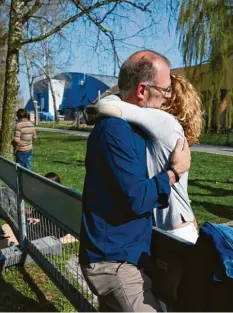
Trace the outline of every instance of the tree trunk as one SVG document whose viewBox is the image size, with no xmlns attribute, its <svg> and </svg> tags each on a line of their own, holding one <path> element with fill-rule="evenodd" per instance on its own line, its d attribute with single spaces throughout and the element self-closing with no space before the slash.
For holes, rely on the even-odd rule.
<svg viewBox="0 0 233 313">
<path fill-rule="evenodd" d="M 33 86 L 33 82 L 34 80 L 32 76 L 31 78 L 30 71 L 30 65 L 29 65 L 27 56 L 25 50 L 24 53 L 24 57 L 26 65 L 27 75 L 29 87 L 30 94 L 31 100 L 33 104 L 35 119 L 35 124 L 37 127 L 39 119 L 38 114 L 38 109 L 37 102 L 34 97 Z"/>
<path fill-rule="evenodd" d="M 208 120 L 206 129 L 206 133 L 209 133 L 211 129 L 212 124 L 212 120 L 213 108 L 212 110 L 213 104 L 213 95 L 211 91 L 208 91 L 206 94 L 207 109 L 208 115 Z"/>
<path fill-rule="evenodd" d="M 215 112 L 216 114 L 215 119 L 217 131 L 217 133 L 220 133 L 221 128 L 221 124 L 220 120 L 221 116 L 221 99 L 220 94 L 219 92 L 216 96 L 216 99 L 217 103 L 216 101 Z"/>
<path fill-rule="evenodd" d="M 232 99 L 230 99 L 230 101 L 228 103 L 226 117 L 226 128 L 230 128 L 228 129 L 232 128 Z"/>
<path fill-rule="evenodd" d="M 2 121 L 2 98 L 0 93 L 0 127 L 1 129 Z M 0 78 L 1 80 L 1 75 Z"/>
<path fill-rule="evenodd" d="M 208 107 L 208 118 L 207 129 L 207 133 L 209 133 L 211 129 L 212 117 L 212 98 L 210 102 L 209 100 Z"/>
<path fill-rule="evenodd" d="M 5 71 L 6 63 L 5 65 L 6 53 L 6 40 L 4 40 L 0 39 L 0 126 L 2 122 L 2 111 L 3 97 L 4 85 Z M 0 37 L 2 37 L 4 33 L 4 24 L 2 23 L 0 23 Z M 0 11 L 1 13 L 1 9 Z"/>
<path fill-rule="evenodd" d="M 54 119 L 57 124 L 59 121 L 58 117 L 58 113 L 56 103 L 56 97 L 52 84 L 51 78 L 49 77 L 47 77 L 49 82 L 49 84 L 51 91 L 53 101 L 54 115 Z"/>
<path fill-rule="evenodd" d="M 38 110 L 38 103 L 34 98 L 34 96 L 30 99 L 34 99 L 31 101 L 33 101 L 34 112 L 35 116 L 35 125 L 37 126 L 39 121 Z"/>
<path fill-rule="evenodd" d="M 76 127 L 79 128 L 80 126 L 80 112 L 79 108 L 78 108 L 76 120 Z"/>
<path fill-rule="evenodd" d="M 35 124 L 37 127 L 39 119 L 38 112 L 38 102 L 35 100 L 33 90 L 33 82 L 29 83 L 30 94 L 31 100 L 33 104 L 34 112 L 35 120 Z M 30 78 L 31 77 L 27 78 L 30 79 Z"/>
<path fill-rule="evenodd" d="M 24 1 L 22 0 L 12 0 L 11 3 L 10 16 L 9 23 L 8 46 L 6 62 L 5 81 L 3 102 L 2 123 L 2 138 L 1 153 L 4 157 L 10 155 L 12 137 L 13 131 L 13 123 L 15 120 L 15 111 L 17 96 L 19 88 L 18 74 L 19 70 L 19 51 L 21 47 L 22 33 L 22 17 L 23 13 Z"/>
<path fill-rule="evenodd" d="M 2 123 L 2 113 L 3 103 L 3 99 L 4 83 L 5 73 L 5 69 L 4 69 L 0 67 L 0 127 Z"/>
</svg>

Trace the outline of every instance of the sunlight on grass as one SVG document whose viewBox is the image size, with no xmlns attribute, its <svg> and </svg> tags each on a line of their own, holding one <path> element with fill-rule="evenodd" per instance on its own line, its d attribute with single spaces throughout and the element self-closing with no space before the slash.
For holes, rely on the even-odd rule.
<svg viewBox="0 0 233 313">
<path fill-rule="evenodd" d="M 233 157 L 227 156 L 215 155 L 204 153 L 192 152 L 192 165 L 189 175 L 189 192 L 191 203 L 200 226 L 206 221 L 221 223 L 233 219 Z M 1 278 L 0 283 L 1 288 L 0 299 L 0 311 L 61 311 L 74 311 L 74 309 L 66 299 L 40 269 L 37 265 L 30 265 L 22 270 L 15 268 L 8 269 Z M 39 132 L 37 140 L 34 145 L 33 170 L 34 171 L 43 175 L 49 171 L 53 171 L 59 174 L 64 185 L 82 192 L 84 180 L 85 170 L 84 164 L 86 147 L 86 139 L 82 137 L 44 132 Z M 61 260 L 57 258 L 58 264 Z"/>
<path fill-rule="evenodd" d="M 34 264 L 20 269 L 14 267 L 7 269 L 3 276 L 0 279 L 1 292 L 0 295 L 0 312 L 12 312 L 16 311 L 25 312 L 55 312 L 59 311 L 64 312 L 74 312 L 75 310 L 65 297 L 60 292 L 38 266 Z"/>
<path fill-rule="evenodd" d="M 69 135 L 59 134 L 54 134 L 46 132 L 40 132 L 38 135 L 38 139 L 35 144 L 33 161 L 32 170 L 43 175 L 51 171 L 55 172 L 59 175 L 61 179 L 63 184 L 69 187 L 77 190 L 82 191 L 83 186 L 83 182 L 85 171 L 84 165 L 86 145 L 86 138 Z"/>
<path fill-rule="evenodd" d="M 189 177 L 189 196 L 192 201 L 191 204 L 198 220 L 201 225 L 206 220 L 217 223 L 222 223 L 233 219 L 233 176 L 232 178 L 233 170 L 233 157 L 196 152 L 192 152 L 192 165 Z"/>
</svg>

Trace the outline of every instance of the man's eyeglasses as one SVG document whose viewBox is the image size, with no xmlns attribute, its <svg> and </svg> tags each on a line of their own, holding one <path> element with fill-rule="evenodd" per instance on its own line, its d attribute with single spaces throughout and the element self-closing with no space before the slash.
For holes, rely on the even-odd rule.
<svg viewBox="0 0 233 313">
<path fill-rule="evenodd" d="M 170 98 L 171 93 L 172 91 L 172 87 L 170 86 L 166 88 L 159 87 L 155 85 L 147 85 L 147 87 L 153 88 L 160 92 L 163 98 Z"/>
</svg>

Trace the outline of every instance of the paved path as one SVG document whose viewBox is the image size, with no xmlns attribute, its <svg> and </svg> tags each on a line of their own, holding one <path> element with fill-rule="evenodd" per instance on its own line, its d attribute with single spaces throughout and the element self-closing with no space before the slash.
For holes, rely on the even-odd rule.
<svg viewBox="0 0 233 313">
<path fill-rule="evenodd" d="M 36 127 L 37 130 L 42 131 L 51 132 L 67 134 L 73 135 L 80 136 L 88 137 L 90 133 L 91 132 L 83 131 L 70 130 L 62 129 L 46 128 L 40 127 Z"/>
<path fill-rule="evenodd" d="M 190 149 L 193 151 L 203 152 L 215 154 L 226 155 L 233 156 L 233 147 L 226 146 L 210 145 L 195 145 Z M 85 131 L 81 131 L 69 130 L 62 129 L 44 128 L 38 127 L 35 129 L 38 129 L 40 131 L 47 131 L 51 132 L 68 134 L 72 135 L 88 137 L 90 133 L 90 132 Z"/>
<path fill-rule="evenodd" d="M 193 151 L 203 152 L 215 154 L 226 155 L 233 156 L 233 147 L 226 146 L 210 145 L 206 145 L 202 144 L 204 145 L 195 145 L 190 149 Z"/>
</svg>

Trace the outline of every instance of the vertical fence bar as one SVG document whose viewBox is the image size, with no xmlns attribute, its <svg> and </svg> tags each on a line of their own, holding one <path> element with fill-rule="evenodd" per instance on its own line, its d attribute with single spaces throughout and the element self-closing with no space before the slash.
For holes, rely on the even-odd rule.
<svg viewBox="0 0 233 313">
<path fill-rule="evenodd" d="M 25 204 L 24 201 L 21 196 L 21 190 L 20 171 L 20 167 L 16 162 L 16 183 L 17 191 L 16 189 L 17 203 L 17 210 L 19 226 L 20 244 L 21 248 L 24 248 L 24 240 L 27 235 L 26 228 L 25 208 Z"/>
</svg>

